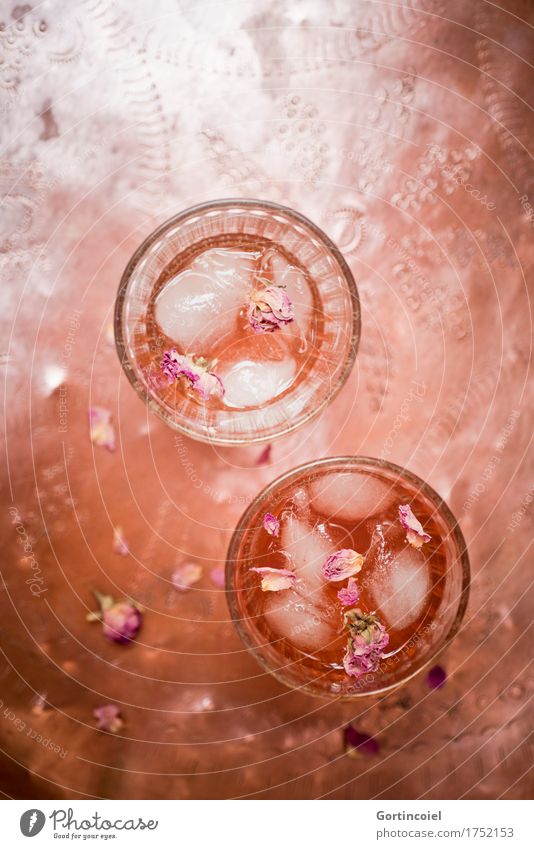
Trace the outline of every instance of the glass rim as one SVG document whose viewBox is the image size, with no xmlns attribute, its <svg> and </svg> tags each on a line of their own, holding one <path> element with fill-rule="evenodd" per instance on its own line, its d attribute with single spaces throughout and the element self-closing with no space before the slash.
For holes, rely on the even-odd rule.
<svg viewBox="0 0 534 849">
<path fill-rule="evenodd" d="M 324 231 L 302 213 L 272 201 L 249 198 L 244 199 L 232 197 L 215 199 L 191 206 L 164 221 L 146 237 L 131 256 L 122 274 L 115 299 L 114 314 L 114 328 L 115 346 L 121 366 L 135 392 L 155 414 L 174 430 L 205 444 L 229 446 L 262 444 L 276 440 L 293 432 L 318 416 L 332 401 L 344 385 L 355 363 L 361 336 L 361 310 L 359 294 L 353 274 L 341 251 Z M 244 438 L 202 434 L 166 413 L 161 404 L 149 391 L 135 371 L 125 343 L 123 322 L 125 301 L 130 280 L 135 269 L 154 242 L 164 236 L 167 231 L 186 221 L 190 217 L 209 210 L 222 210 L 236 206 L 255 209 L 265 209 L 274 213 L 282 213 L 310 231 L 333 256 L 346 283 L 352 307 L 352 325 L 349 348 L 344 367 L 322 402 L 311 406 L 303 417 L 294 423 L 287 420 L 286 425 L 275 432 L 267 435 L 251 435 Z"/>
<path fill-rule="evenodd" d="M 418 476 L 405 468 L 387 460 L 361 455 L 327 457 L 305 463 L 282 474 L 261 490 L 242 514 L 233 532 L 228 549 L 225 568 L 225 581 L 227 601 L 234 627 L 245 646 L 262 668 L 287 687 L 324 700 L 350 701 L 383 695 L 398 689 L 433 664 L 459 631 L 468 604 L 470 589 L 470 563 L 464 536 L 457 520 L 445 501 L 431 486 Z M 250 637 L 236 603 L 236 592 L 234 580 L 236 556 L 250 519 L 259 506 L 276 488 L 309 471 L 340 464 L 370 469 L 387 469 L 406 479 L 432 501 L 446 521 L 458 549 L 458 558 L 462 571 L 462 585 L 457 610 L 453 621 L 447 633 L 431 656 L 415 670 L 410 672 L 399 681 L 392 684 L 367 691 L 347 694 L 332 694 L 317 692 L 309 683 L 297 686 L 281 671 L 274 671 L 263 658 L 257 646 Z"/>
</svg>

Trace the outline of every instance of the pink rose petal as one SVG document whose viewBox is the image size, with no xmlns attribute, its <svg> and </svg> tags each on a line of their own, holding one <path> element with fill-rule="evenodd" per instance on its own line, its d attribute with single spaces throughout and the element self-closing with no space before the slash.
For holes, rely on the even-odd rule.
<svg viewBox="0 0 534 849">
<path fill-rule="evenodd" d="M 250 571 L 256 572 L 262 576 L 262 580 L 261 587 L 263 592 L 272 591 L 279 591 L 289 589 L 293 587 L 296 580 L 296 574 L 290 570 L 281 568 L 280 569 L 269 567 L 252 567 Z"/>
<path fill-rule="evenodd" d="M 270 513 L 265 513 L 263 520 L 263 527 L 269 535 L 273 536 L 278 537 L 280 532 L 280 522 L 274 515 Z"/>
<path fill-rule="evenodd" d="M 407 542 L 415 548 L 420 549 L 424 543 L 430 541 L 431 536 L 425 532 L 422 526 L 413 513 L 409 505 L 400 505 L 398 509 L 399 511 L 399 517 L 402 527 L 407 530 L 406 538 Z"/>
<path fill-rule="evenodd" d="M 213 584 L 217 587 L 223 589 L 225 588 L 225 570 L 223 566 L 219 566 L 213 568 L 210 572 L 210 578 Z"/>
<path fill-rule="evenodd" d="M 203 570 L 199 564 L 191 562 L 187 562 L 177 567 L 174 571 L 171 579 L 174 586 L 179 592 L 186 592 L 202 578 Z"/>
<path fill-rule="evenodd" d="M 263 450 L 258 457 L 256 462 L 258 466 L 267 464 L 271 461 L 272 445 L 268 444 Z"/>
<path fill-rule="evenodd" d="M 205 401 L 211 396 L 223 397 L 224 393 L 224 388 L 221 379 L 215 374 L 204 371 L 198 378 L 193 387 L 201 396 Z"/>
<path fill-rule="evenodd" d="M 326 580 L 335 582 L 344 580 L 356 574 L 361 571 L 364 559 L 362 555 L 351 549 L 342 549 L 329 556 L 326 560 L 322 567 L 323 575 Z"/>
<path fill-rule="evenodd" d="M 361 732 L 349 725 L 344 730 L 344 739 L 345 753 L 350 757 L 356 757 L 360 755 L 371 756 L 376 756 L 379 752 L 379 744 L 377 740 L 365 732 Z"/>
<path fill-rule="evenodd" d="M 114 451 L 116 446 L 116 440 L 114 428 L 111 423 L 112 415 L 110 411 L 101 407 L 95 406 L 89 408 L 89 428 L 91 441 L 97 446 L 106 448 L 110 451 Z"/>
<path fill-rule="evenodd" d="M 123 532 L 122 526 L 118 525 L 113 528 L 113 551 L 117 554 L 123 556 L 127 556 L 129 553 L 129 548 Z"/>
<path fill-rule="evenodd" d="M 46 700 L 46 693 L 37 693 L 32 701 L 31 712 L 35 715 L 40 715 L 45 712 L 48 708 L 48 704 Z"/>
<path fill-rule="evenodd" d="M 120 708 L 114 704 L 107 704 L 93 709 L 93 714 L 97 721 L 97 725 L 99 729 L 113 733 L 120 731 L 124 724 L 120 714 Z"/>
<path fill-rule="evenodd" d="M 445 669 L 441 665 L 436 665 L 429 670 L 427 674 L 427 683 L 430 689 L 439 689 L 444 686 L 447 680 L 447 674 Z"/>
<path fill-rule="evenodd" d="M 337 596 L 343 607 L 350 607 L 358 603 L 360 596 L 360 592 L 356 582 L 353 578 L 350 578 L 346 587 L 343 588 L 338 591 Z"/>
</svg>

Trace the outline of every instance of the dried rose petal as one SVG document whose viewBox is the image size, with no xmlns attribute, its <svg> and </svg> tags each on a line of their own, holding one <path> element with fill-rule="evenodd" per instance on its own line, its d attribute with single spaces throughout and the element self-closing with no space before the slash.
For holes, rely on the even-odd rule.
<svg viewBox="0 0 534 849">
<path fill-rule="evenodd" d="M 164 353 L 160 366 L 162 371 L 168 378 L 170 383 L 183 377 L 188 381 L 192 389 L 196 391 L 204 401 L 213 395 L 219 397 L 224 396 L 224 387 L 219 377 L 210 370 L 216 363 L 210 363 L 202 357 L 195 358 L 190 355 L 181 355 L 174 348 Z"/>
<path fill-rule="evenodd" d="M 225 570 L 223 566 L 218 566 L 213 568 L 210 572 L 210 578 L 213 584 L 217 587 L 223 589 L 225 588 Z"/>
<path fill-rule="evenodd" d="M 132 602 L 125 600 L 115 602 L 111 596 L 105 596 L 94 590 L 94 594 L 100 606 L 100 611 L 90 613 L 87 617 L 87 621 L 102 621 L 104 636 L 111 641 L 121 644 L 129 644 L 135 637 L 142 626 L 142 614 L 140 609 Z"/>
<path fill-rule="evenodd" d="M 97 446 L 106 448 L 110 451 L 114 451 L 116 446 L 116 439 L 114 427 L 111 423 L 112 415 L 110 411 L 101 407 L 96 406 L 88 408 L 90 440 Z"/>
<path fill-rule="evenodd" d="M 176 589 L 181 592 L 187 592 L 190 588 L 202 578 L 203 570 L 199 564 L 192 562 L 186 562 L 177 567 L 174 571 L 171 578 L 173 584 Z"/>
<path fill-rule="evenodd" d="M 438 689 L 444 686 L 446 682 L 447 678 L 447 674 L 445 669 L 441 665 L 436 665 L 429 670 L 427 674 L 427 682 L 428 686 L 432 689 Z"/>
<path fill-rule="evenodd" d="M 223 397 L 224 393 L 224 388 L 221 379 L 216 374 L 205 371 L 198 377 L 198 380 L 194 383 L 193 388 L 199 393 L 203 400 L 207 400 L 211 396 Z"/>
<path fill-rule="evenodd" d="M 358 677 L 366 673 L 377 671 L 380 659 L 384 656 L 384 651 L 389 641 L 389 636 L 383 625 L 374 614 L 365 614 L 357 608 L 344 613 L 344 623 L 349 631 L 349 635 L 346 652 L 343 661 L 346 673 L 350 676 Z"/>
<path fill-rule="evenodd" d="M 167 376 L 170 382 L 178 379 L 179 377 L 184 376 L 193 383 L 198 376 L 193 369 L 193 363 L 186 357 L 179 354 L 175 349 L 171 349 L 163 353 L 163 358 L 160 365 L 162 373 Z"/>
<path fill-rule="evenodd" d="M 280 522 L 274 515 L 270 513 L 265 513 L 263 520 L 263 527 L 267 532 L 269 534 L 273 536 L 278 537 L 280 532 Z"/>
<path fill-rule="evenodd" d="M 406 539 L 408 543 L 418 550 L 424 543 L 430 541 L 431 536 L 425 532 L 422 526 L 413 513 L 409 505 L 400 505 L 398 509 L 399 511 L 399 517 L 401 524 L 407 531 Z"/>
<path fill-rule="evenodd" d="M 118 525 L 113 528 L 113 551 L 118 554 L 126 557 L 129 553 L 129 548 L 123 532 L 122 526 Z"/>
<path fill-rule="evenodd" d="M 48 704 L 46 700 L 46 693 L 37 693 L 32 701 L 31 712 L 35 715 L 40 715 L 46 711 L 48 707 Z"/>
<path fill-rule="evenodd" d="M 265 465 L 269 463 L 271 458 L 272 449 L 272 445 L 268 444 L 263 450 L 258 457 L 256 461 L 257 465 Z"/>
<path fill-rule="evenodd" d="M 113 733 L 120 731 L 124 724 L 120 714 L 120 708 L 114 704 L 108 704 L 95 708 L 92 713 L 97 720 L 97 725 L 99 729 Z"/>
<path fill-rule="evenodd" d="M 253 290 L 250 295 L 247 310 L 247 316 L 254 333 L 262 333 L 271 332 L 290 323 L 294 320 L 294 309 L 290 298 L 282 286 L 273 285 L 257 290 Z"/>
<path fill-rule="evenodd" d="M 378 741 L 370 735 L 364 732 L 357 731 L 354 727 L 349 725 L 344 730 L 344 743 L 345 753 L 350 757 L 358 757 L 359 755 L 374 756 L 378 754 L 380 747 Z"/>
<path fill-rule="evenodd" d="M 252 567 L 250 571 L 256 572 L 262 576 L 262 580 L 261 587 L 263 592 L 270 591 L 279 591 L 288 589 L 293 587 L 296 580 L 296 574 L 288 569 L 267 567 Z"/>
<path fill-rule="evenodd" d="M 323 576 L 329 581 L 342 581 L 360 572 L 365 558 L 362 555 L 351 549 L 342 549 L 329 556 L 326 560 L 322 567 Z"/>
<path fill-rule="evenodd" d="M 356 582 L 353 578 L 350 578 L 346 587 L 339 590 L 337 594 L 339 600 L 344 607 L 350 607 L 356 604 L 359 600 L 360 596 L 360 592 Z"/>
</svg>

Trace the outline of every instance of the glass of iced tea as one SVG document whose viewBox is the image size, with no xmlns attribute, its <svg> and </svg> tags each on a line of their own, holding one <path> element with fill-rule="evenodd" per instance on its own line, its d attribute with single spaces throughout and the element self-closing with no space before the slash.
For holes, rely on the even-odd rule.
<svg viewBox="0 0 534 849">
<path fill-rule="evenodd" d="M 319 228 L 296 211 L 268 202 L 252 200 L 220 200 L 194 207 L 169 220 L 147 238 L 131 259 L 120 282 L 115 311 L 115 337 L 119 357 L 130 382 L 149 407 L 171 426 L 196 439 L 224 445 L 259 443 L 292 431 L 322 411 L 346 380 L 355 359 L 360 333 L 359 299 L 352 275 L 339 250 Z"/>
<path fill-rule="evenodd" d="M 285 684 L 316 696 L 346 698 L 374 695 L 395 688 L 429 665 L 458 631 L 467 603 L 469 587 L 469 563 L 464 538 L 450 509 L 428 485 L 408 471 L 383 460 L 356 457 L 318 459 L 280 477 L 260 493 L 241 518 L 230 543 L 226 569 L 226 581 L 231 615 L 242 640 L 262 666 Z"/>
</svg>

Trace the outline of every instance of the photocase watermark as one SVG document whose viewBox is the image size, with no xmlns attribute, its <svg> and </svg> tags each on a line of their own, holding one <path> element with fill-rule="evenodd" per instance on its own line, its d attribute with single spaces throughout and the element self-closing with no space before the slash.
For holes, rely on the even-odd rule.
<svg viewBox="0 0 534 849">
<path fill-rule="evenodd" d="M 505 449 L 506 445 L 520 415 L 520 411 L 513 410 L 505 426 L 500 433 L 495 454 L 489 459 L 479 480 L 472 489 L 468 497 L 464 502 L 462 508 L 464 513 L 471 509 L 479 500 L 482 495 L 486 492 L 487 485 L 494 475 L 496 469 L 502 460 L 501 456 Z"/>
<path fill-rule="evenodd" d="M 69 316 L 67 324 L 67 332 L 61 353 L 61 366 L 65 374 L 76 343 L 77 333 L 80 327 L 80 320 L 82 313 L 78 310 L 74 310 Z M 68 389 L 66 383 L 63 381 L 59 387 L 58 398 L 58 433 L 66 433 L 68 429 Z"/>
<path fill-rule="evenodd" d="M 30 591 L 35 597 L 39 597 L 48 590 L 45 584 L 45 580 L 38 562 L 34 555 L 33 547 L 19 512 L 17 508 L 14 506 L 7 509 L 12 523 L 15 527 L 18 544 L 22 546 L 24 551 L 24 559 L 29 561 L 29 565 L 32 571 L 32 575 L 24 582 L 29 586 Z"/>
<path fill-rule="evenodd" d="M 88 816 L 83 816 L 77 819 L 73 808 L 66 809 L 55 809 L 48 815 L 48 819 L 51 823 L 54 834 L 54 838 L 76 840 L 100 839 L 107 840 L 118 838 L 117 832 L 146 831 L 155 831 L 158 827 L 160 821 L 151 819 L 146 821 L 140 817 L 110 819 L 96 812 Z M 25 837 L 32 837 L 38 834 L 46 824 L 47 818 L 43 811 L 33 808 L 24 812 L 20 819 L 20 830 Z"/>
<path fill-rule="evenodd" d="M 384 157 L 370 146 L 365 149 L 355 149 L 328 144 L 321 140 L 289 141 L 282 139 L 274 138 L 267 145 L 276 148 L 276 152 L 286 155 L 291 154 L 292 157 L 300 155 L 305 157 L 324 156 L 328 155 L 370 168 L 378 169 L 383 174 L 390 174 L 395 170 L 392 162 Z"/>
<path fill-rule="evenodd" d="M 226 493 L 207 481 L 198 474 L 195 464 L 189 457 L 189 453 L 187 445 L 181 435 L 176 434 L 174 438 L 174 443 L 180 463 L 193 488 L 197 490 L 202 490 L 203 493 L 211 497 L 218 503 L 234 504 L 246 506 L 253 501 L 256 495 Z"/>
<path fill-rule="evenodd" d="M 46 818 L 44 813 L 38 809 L 31 809 L 24 812 L 20 819 L 20 829 L 23 835 L 27 837 L 33 837 L 40 833 L 46 822 Z"/>
<path fill-rule="evenodd" d="M 532 227 L 534 227 L 534 209 L 532 205 L 529 200 L 528 195 L 524 194 L 518 198 L 525 213 L 527 219 Z"/>
<path fill-rule="evenodd" d="M 531 485 L 527 493 L 522 500 L 520 509 L 512 513 L 512 518 L 506 529 L 508 533 L 514 533 L 517 528 L 519 527 L 534 501 L 534 485 Z"/>
<path fill-rule="evenodd" d="M 477 503 L 481 496 L 487 490 L 487 484 L 492 478 L 495 472 L 496 467 L 498 466 L 501 460 L 500 456 L 494 454 L 487 463 L 479 480 L 472 490 L 469 496 L 464 502 L 462 508 L 464 512 L 467 512 L 473 505 Z"/>
<path fill-rule="evenodd" d="M 310 635 L 326 621 L 331 619 L 339 613 L 339 607 L 332 603 L 329 603 L 320 609 L 320 617 L 317 612 L 312 612 L 308 618 L 291 627 L 290 632 L 290 637 L 296 637 L 300 635 Z M 313 607 L 313 611 L 317 610 Z"/>
<path fill-rule="evenodd" d="M 489 201 L 486 194 L 483 193 L 469 182 L 469 172 L 467 168 L 459 162 L 455 162 L 449 158 L 447 152 L 441 147 L 435 144 L 428 144 L 427 148 L 430 159 L 439 165 L 442 177 L 449 182 L 461 187 L 470 195 L 490 211 L 496 210 L 496 205 L 493 201 Z M 476 152 L 478 156 L 478 148 Z"/>
<path fill-rule="evenodd" d="M 436 282 L 431 282 L 414 257 L 414 252 L 407 247 L 404 239 L 399 240 L 373 223 L 365 220 L 364 225 L 366 235 L 378 238 L 394 260 L 393 253 L 398 259 L 391 268 L 395 279 L 395 285 L 404 303 L 412 313 L 424 316 L 425 327 L 430 330 L 440 328 L 453 334 L 455 339 L 462 340 L 468 335 L 469 329 L 466 319 L 467 307 L 465 300 L 459 292 L 450 291 L 450 287 L 445 283 L 441 274 Z"/>
<path fill-rule="evenodd" d="M 391 428 L 384 442 L 380 455 L 381 459 L 385 459 L 390 455 L 396 439 L 405 422 L 410 421 L 409 409 L 414 402 L 421 402 L 426 393 L 426 383 L 412 380 L 412 386 L 409 392 L 400 405 L 399 411 L 394 420 Z"/>
<path fill-rule="evenodd" d="M 21 734 L 23 734 L 45 748 L 57 754 L 60 758 L 64 759 L 70 751 L 55 743 L 51 738 L 45 736 L 28 724 L 0 699 L 0 716 L 12 723 L 13 727 Z"/>
<path fill-rule="evenodd" d="M 406 304 L 410 305 L 412 295 L 408 281 L 409 277 L 417 282 L 417 298 L 426 302 L 430 308 L 430 313 L 427 324 L 430 329 L 444 323 L 444 316 L 447 304 L 447 290 L 441 291 L 434 285 L 430 281 L 411 254 L 395 237 L 387 235 L 386 247 L 392 250 L 398 255 L 402 262 L 395 265 L 393 271 L 401 280 L 400 288 L 405 297 Z"/>
<path fill-rule="evenodd" d="M 66 384 L 62 383 L 59 388 L 58 403 L 58 419 L 59 423 L 58 428 L 58 433 L 64 433 L 67 431 L 68 419 L 68 392 Z"/>
<path fill-rule="evenodd" d="M 57 809 L 52 812 L 49 817 L 53 825 L 54 832 L 61 830 L 68 832 L 64 836 L 68 836 L 73 839 L 87 836 L 75 832 L 106 832 L 108 837 L 115 837 L 116 835 L 108 833 L 116 831 L 142 831 L 147 830 L 152 831 L 158 828 L 158 821 L 150 819 L 146 821 L 141 817 L 110 820 L 96 812 L 88 818 L 76 819 L 73 808 L 66 809 Z M 102 833 L 99 837 L 106 837 Z"/>
</svg>

